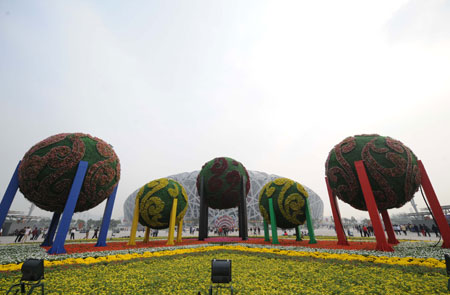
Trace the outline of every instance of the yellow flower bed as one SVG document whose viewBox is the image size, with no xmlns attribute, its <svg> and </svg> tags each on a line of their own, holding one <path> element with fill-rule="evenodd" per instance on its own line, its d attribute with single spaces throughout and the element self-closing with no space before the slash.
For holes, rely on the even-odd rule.
<svg viewBox="0 0 450 295">
<path fill-rule="evenodd" d="M 142 254 L 132 253 L 134 254 L 121 254 L 104 256 L 95 258 L 91 257 L 85 258 L 70 258 L 58 261 L 44 261 L 44 266 L 49 267 L 61 265 L 80 264 L 92 264 L 101 262 L 120 261 L 142 258 L 168 256 L 193 253 L 198 253 L 221 250 L 226 250 L 247 252 L 260 253 L 267 253 L 290 256 L 297 257 L 311 257 L 323 259 L 335 259 L 345 261 L 354 261 L 369 262 L 396 265 L 415 265 L 436 268 L 445 268 L 445 262 L 432 258 L 419 258 L 407 257 L 403 258 L 397 257 L 375 256 L 367 256 L 355 254 L 334 254 L 322 252 L 308 252 L 300 251 L 282 250 L 275 248 L 252 248 L 236 245 L 238 246 L 214 246 L 171 250 L 155 252 L 146 252 Z M 8 264 L 4 265 L 0 265 L 0 271 L 9 271 L 20 270 L 22 264 Z"/>
<path fill-rule="evenodd" d="M 211 259 L 232 259 L 232 284 L 236 294 L 268 294 L 272 295 L 303 294 L 447 294 L 447 277 L 442 270 L 434 268 L 398 268 L 386 267 L 382 264 L 365 265 L 344 263 L 322 259 L 314 259 L 306 261 L 287 259 L 277 255 L 252 255 L 257 249 L 242 248 L 246 251 L 215 251 L 219 250 L 233 250 L 237 247 L 212 247 L 206 248 L 160 252 L 150 256 L 164 256 L 153 259 L 131 260 L 122 263 L 95 263 L 85 267 L 77 264 L 65 267 L 56 267 L 46 270 L 45 281 L 45 294 L 156 294 L 160 295 L 171 294 L 206 294 L 211 283 Z M 20 279 L 20 273 L 14 272 L 0 275 L 0 289 L 4 290 Z M 292 254 L 291 251 L 271 251 L 265 248 L 264 253 Z M 168 255 L 197 252 L 201 255 L 182 255 L 175 257 L 168 257 Z M 130 259 L 135 255 L 123 255 Z M 114 255 L 113 259 L 123 259 Z M 85 263 L 93 263 L 94 258 Z M 223 289 L 221 294 L 228 294 Z"/>
</svg>

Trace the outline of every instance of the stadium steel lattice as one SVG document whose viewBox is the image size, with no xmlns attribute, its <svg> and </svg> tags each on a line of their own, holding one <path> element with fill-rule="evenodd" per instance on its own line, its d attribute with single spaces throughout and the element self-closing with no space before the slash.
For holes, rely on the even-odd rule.
<svg viewBox="0 0 450 295">
<path fill-rule="evenodd" d="M 188 197 L 188 209 L 184 218 L 184 225 L 187 227 L 197 227 L 199 222 L 200 202 L 200 198 L 196 186 L 196 181 L 199 171 L 193 171 L 172 175 L 167 177 L 175 180 L 185 187 Z M 262 217 L 260 213 L 258 201 L 259 193 L 263 186 L 270 181 L 280 177 L 280 176 L 257 171 L 252 171 L 248 170 L 251 184 L 249 193 L 247 199 L 247 210 L 249 226 L 262 226 Z M 210 227 L 214 227 L 223 222 L 230 224 L 230 216 L 237 228 L 238 220 L 238 212 L 237 208 L 218 210 L 209 208 L 209 215 L 208 219 Z M 310 209 L 314 224 L 318 224 L 323 219 L 323 202 L 317 194 L 307 187 L 303 185 L 309 194 Z M 126 200 L 124 204 L 124 215 L 125 223 L 130 225 L 133 218 L 133 214 L 135 199 L 139 189 L 136 189 Z"/>
</svg>

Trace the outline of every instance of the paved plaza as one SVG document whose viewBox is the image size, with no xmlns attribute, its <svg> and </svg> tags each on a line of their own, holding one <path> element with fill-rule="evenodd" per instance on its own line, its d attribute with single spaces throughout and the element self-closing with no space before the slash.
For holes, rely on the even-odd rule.
<svg viewBox="0 0 450 295">
<path fill-rule="evenodd" d="M 402 235 L 397 235 L 397 239 L 408 240 L 416 240 L 431 241 L 435 242 L 439 241 L 439 237 L 436 237 L 434 233 L 431 233 L 431 237 L 423 237 L 422 235 L 418 236 L 417 233 L 411 232 L 407 232 L 406 237 L 402 232 Z M 315 230 L 315 236 L 323 236 L 336 237 L 335 229 L 331 229 L 324 227 Z M 130 233 L 129 231 L 120 231 L 122 232 L 112 234 L 112 231 L 109 231 L 107 237 L 108 240 L 112 238 L 122 238 L 129 237 Z M 0 236 L 0 244 L 7 244 L 14 243 L 16 236 Z M 75 240 L 79 241 L 85 239 L 86 234 L 77 232 L 75 234 Z M 198 237 L 198 232 L 194 235 L 189 235 L 188 230 L 185 229 L 183 233 L 183 237 Z M 158 233 L 158 237 L 167 237 L 167 230 L 160 230 Z M 354 230 L 352 230 L 353 237 L 356 238 L 361 237 L 360 233 Z M 32 241 L 28 238 L 27 242 L 43 242 L 42 234 L 37 240 Z M 144 237 L 144 232 L 139 230 L 136 235 L 138 237 Z M 295 232 L 294 230 L 288 230 L 287 232 L 289 236 L 293 236 Z M 95 232 L 90 231 L 88 241 L 93 242 L 90 240 Z M 284 234 L 284 230 L 278 229 L 278 235 L 281 236 Z M 230 234 L 230 236 L 238 236 L 238 232 L 236 231 Z M 249 231 L 249 238 L 257 236 L 252 234 L 254 233 Z M 66 241 L 70 241 L 70 234 L 68 234 Z M 263 231 L 261 230 L 260 238 L 263 234 Z M 218 235 L 210 235 L 210 237 L 216 236 Z M 307 232 L 305 228 L 304 232 Z"/>
</svg>

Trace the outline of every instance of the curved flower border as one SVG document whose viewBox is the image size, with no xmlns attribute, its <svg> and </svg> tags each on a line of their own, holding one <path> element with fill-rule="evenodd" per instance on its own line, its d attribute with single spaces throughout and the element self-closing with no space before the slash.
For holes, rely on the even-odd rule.
<svg viewBox="0 0 450 295">
<path fill-rule="evenodd" d="M 133 254 L 128 250 L 115 251 L 115 254 L 108 251 L 95 253 L 95 257 L 91 257 L 94 253 L 87 253 L 73 254 L 68 259 L 66 255 L 63 259 L 44 260 L 44 267 L 51 267 L 60 265 L 79 264 L 91 264 L 103 262 L 122 261 L 144 258 L 179 255 L 181 254 L 202 253 L 213 251 L 223 250 L 256 253 L 265 253 L 297 257 L 308 257 L 324 259 L 335 259 L 343 261 L 358 261 L 393 265 L 412 266 L 421 266 L 435 268 L 445 268 L 445 262 L 432 257 L 426 258 L 404 257 L 377 255 L 370 255 L 361 253 L 349 253 L 349 251 L 341 250 L 329 251 L 329 249 L 319 249 L 299 247 L 275 247 L 260 245 L 238 244 L 223 246 L 201 245 L 174 247 L 168 247 L 156 249 L 143 248 L 139 249 L 133 249 Z M 10 264 L 0 265 L 0 271 L 15 271 L 21 269 L 22 263 L 12 263 Z M 379 252 L 374 251 L 370 254 L 379 254 Z"/>
</svg>

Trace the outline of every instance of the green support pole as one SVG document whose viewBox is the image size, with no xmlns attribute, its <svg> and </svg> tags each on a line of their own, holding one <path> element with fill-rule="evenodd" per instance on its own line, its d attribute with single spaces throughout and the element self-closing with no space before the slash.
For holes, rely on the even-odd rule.
<svg viewBox="0 0 450 295">
<path fill-rule="evenodd" d="M 264 241 L 270 242 L 269 230 L 268 225 L 265 219 L 263 220 L 264 230 Z"/>
<path fill-rule="evenodd" d="M 308 231 L 310 239 L 309 244 L 313 244 L 317 243 L 314 232 L 312 219 L 311 217 L 309 203 L 308 198 L 306 198 L 306 211 L 305 209 L 307 223 Z"/>
<path fill-rule="evenodd" d="M 302 241 L 301 234 L 301 229 L 299 224 L 296 228 L 295 226 L 296 237 L 296 241 Z"/>
<path fill-rule="evenodd" d="M 279 244 L 277 232 L 277 227 L 276 222 L 275 213 L 273 205 L 273 201 L 272 198 L 268 198 L 269 204 L 270 217 L 272 233 L 272 244 Z"/>
</svg>

